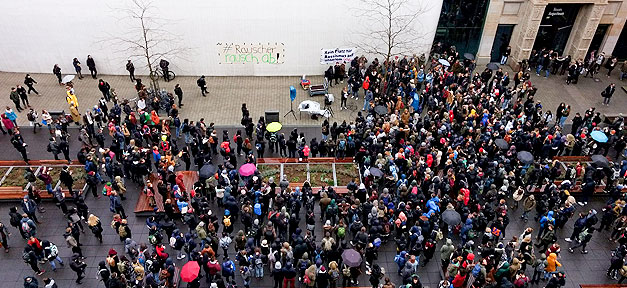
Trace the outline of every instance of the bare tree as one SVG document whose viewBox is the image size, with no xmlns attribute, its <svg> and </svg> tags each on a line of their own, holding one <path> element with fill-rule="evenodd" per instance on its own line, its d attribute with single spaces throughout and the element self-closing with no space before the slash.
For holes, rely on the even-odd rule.
<svg viewBox="0 0 627 288">
<path fill-rule="evenodd" d="M 426 31 L 426 29 L 417 30 L 416 26 L 420 24 L 420 16 L 425 14 L 430 9 L 428 1 L 404 0 L 361 0 L 360 8 L 356 8 L 362 21 L 359 26 L 361 30 L 355 33 L 359 35 L 360 42 L 354 44 L 364 52 L 369 54 L 380 55 L 385 59 L 386 73 L 391 58 L 395 56 L 410 55 L 430 44 L 421 44 L 420 40 L 425 38 L 431 31 Z"/>
<path fill-rule="evenodd" d="M 124 16 L 120 19 L 127 31 L 119 36 L 111 35 L 112 41 L 118 47 L 120 52 L 125 53 L 131 58 L 139 58 L 145 60 L 145 67 L 148 71 L 151 79 L 151 85 L 155 91 L 159 88 L 159 77 L 152 77 L 158 68 L 158 64 L 161 59 L 171 59 L 182 58 L 182 55 L 186 53 L 189 49 L 179 45 L 182 41 L 180 37 L 168 31 L 166 25 L 174 23 L 170 20 L 167 20 L 156 15 L 155 8 L 152 1 L 148 0 L 130 0 L 127 7 L 114 9 L 119 12 Z"/>
</svg>

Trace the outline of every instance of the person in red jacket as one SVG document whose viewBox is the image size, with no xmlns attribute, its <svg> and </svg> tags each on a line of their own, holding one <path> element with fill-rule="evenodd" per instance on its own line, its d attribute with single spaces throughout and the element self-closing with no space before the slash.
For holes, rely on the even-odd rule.
<svg viewBox="0 0 627 288">
<path fill-rule="evenodd" d="M 220 263 L 216 260 L 215 256 L 207 263 L 208 271 L 208 276 L 207 276 L 210 282 L 213 282 L 214 277 L 221 271 L 221 267 Z"/>
</svg>

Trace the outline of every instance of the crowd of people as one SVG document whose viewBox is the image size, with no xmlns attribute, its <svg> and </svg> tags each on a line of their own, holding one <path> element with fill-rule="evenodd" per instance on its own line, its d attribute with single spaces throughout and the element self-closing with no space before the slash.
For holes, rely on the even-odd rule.
<svg viewBox="0 0 627 288">
<path fill-rule="evenodd" d="M 98 104 L 81 115 L 73 83 L 65 83 L 71 116 L 52 117 L 44 110 L 29 121 L 45 125 L 51 134 L 47 149 L 57 159 L 61 152 L 70 163 L 68 125 L 80 124 L 78 161 L 85 166 L 87 189 L 74 191 L 71 171 L 66 166 L 58 178 L 69 191 L 51 188 L 53 180 L 45 167 L 38 176 L 28 168 L 24 176 L 31 183 L 42 181 L 67 220 L 64 238 L 73 255 L 65 261 L 59 257 L 59 246 L 38 237 L 38 213 L 44 213 L 37 185 L 31 185 L 20 207 L 10 209 L 10 223 L 26 241 L 22 259 L 39 275 L 46 273 L 40 266 L 49 263 L 53 271 L 66 264 L 77 274 L 76 283 L 81 283 L 86 267 L 81 246 L 82 233 L 87 227 L 101 243 L 104 229 L 114 229 L 124 249 L 110 249 L 97 266 L 98 276 L 107 287 L 175 287 L 183 262 L 196 261 L 201 269 L 199 276 L 190 280 L 187 287 L 200 287 L 203 281 L 217 288 L 234 287 L 238 282 L 247 288 L 266 276 L 273 279 L 274 287 L 293 288 L 299 286 L 326 288 L 356 286 L 364 273 L 372 287 L 422 287 L 419 271 L 440 251 L 439 264 L 444 277 L 438 287 L 523 287 L 544 281 L 545 287 L 556 288 L 566 284 L 560 241 L 571 254 L 577 249 L 586 254 L 586 245 L 603 230 L 611 230 L 610 240 L 616 243 L 606 275 L 622 282 L 627 275 L 627 235 L 623 234 L 627 223 L 623 185 L 627 169 L 623 115 L 607 124 L 593 107 L 572 117 L 569 105 L 562 103 L 554 115 L 537 100 L 528 67 L 523 64 L 512 80 L 502 69 L 477 71 L 473 61 L 461 59 L 453 47 L 439 54 L 453 64 L 445 66 L 432 57 L 401 57 L 382 63 L 359 56 L 349 63 L 335 65 L 326 75 L 330 83 L 347 82 L 342 97 L 365 100 L 356 120 L 342 123 L 323 121 L 320 141 L 295 129 L 288 133 L 268 132 L 263 116 L 255 123 L 246 105 L 242 104 L 242 129 L 231 135 L 202 120 L 182 119 L 173 93 L 150 90 L 132 73 L 138 100 L 121 99 L 104 79 L 97 82 L 103 95 Z M 289 183 L 287 177 L 239 176 L 238 167 L 264 157 L 265 149 L 283 157 L 306 159 L 319 156 L 353 157 L 362 177 L 341 184 L 349 193 L 340 193 L 332 187 L 311 187 L 310 182 Z M 133 238 L 123 203 L 128 192 L 144 193 L 157 214 L 145 220 L 150 233 L 147 239 Z M 12 144 L 28 160 L 12 109 L 7 106 L 2 122 L 12 135 Z M 84 200 L 87 195 L 108 198 L 111 215 L 92 215 Z M 379 249 L 386 245 L 395 246 L 397 270 L 377 265 Z M 589 207 L 588 201 L 603 181 L 607 200 L 601 212 Z M 559 161 L 556 157 L 599 155 L 613 157 L 614 162 Z M 519 208 L 527 228 L 506 237 L 506 228 Z M 189 188 L 178 170 L 210 170 Z M 562 241 L 557 236 L 571 218 L 576 218 L 572 235 Z M 3 247 L 8 250 L 8 227 L 0 224 Z M 37 277 L 26 277 L 24 287 L 38 287 Z M 355 263 L 346 257 L 354 251 L 365 261 Z M 46 287 L 56 287 L 53 278 L 42 279 Z M 34 80 L 27 75 L 25 83 L 31 91 Z M 594 133 L 606 135 L 606 141 L 595 140 Z M 568 132 L 565 126 L 566 120 L 573 120 Z M 543 70 L 537 60 L 528 62 Z"/>
</svg>

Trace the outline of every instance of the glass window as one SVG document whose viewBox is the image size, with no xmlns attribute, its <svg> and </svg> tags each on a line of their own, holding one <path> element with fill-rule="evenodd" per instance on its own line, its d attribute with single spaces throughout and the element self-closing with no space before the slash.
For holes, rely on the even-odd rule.
<svg viewBox="0 0 627 288">
<path fill-rule="evenodd" d="M 489 4 L 489 0 L 478 0 L 474 1 L 460 0 L 444 0 L 435 36 L 434 43 L 440 42 L 445 49 L 451 46 L 455 46 L 460 55 L 464 53 L 469 53 L 476 55 L 478 50 L 483 26 Z"/>
</svg>

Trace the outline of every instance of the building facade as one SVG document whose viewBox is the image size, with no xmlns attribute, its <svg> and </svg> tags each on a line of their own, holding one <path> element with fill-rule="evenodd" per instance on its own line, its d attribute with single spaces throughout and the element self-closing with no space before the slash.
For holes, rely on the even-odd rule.
<svg viewBox="0 0 627 288">
<path fill-rule="evenodd" d="M 361 16 L 364 9 L 373 9 L 372 0 L 321 0 L 315 1 L 255 0 L 219 1 L 195 0 L 177 1 L 155 0 L 147 13 L 159 23 L 155 26 L 171 33 L 161 38 L 162 46 L 158 52 L 180 47 L 180 52 L 165 58 L 170 62 L 170 69 L 178 75 L 255 76 L 322 74 L 331 63 L 320 63 L 325 51 L 338 49 L 343 52 L 355 47 L 355 53 L 373 59 L 377 55 L 368 55 L 358 44 L 375 42 L 369 40 L 374 33 L 368 34 L 367 25 L 376 22 Z M 138 74 L 147 74 L 146 61 L 136 49 L 131 49 L 118 41 L 118 37 L 142 40 L 139 23 L 128 18 L 127 9 L 133 7 L 131 0 L 90 1 L 78 0 L 51 1 L 47 0 L 15 1 L 1 1 L 0 33 L 5 41 L 0 44 L 0 71 L 50 74 L 54 64 L 59 64 L 64 74 L 73 73 L 72 59 L 76 57 L 84 64 L 88 54 L 93 57 L 100 74 L 126 74 L 125 65 L 129 58 L 133 60 Z M 427 54 L 432 44 L 443 0 L 420 1 L 397 1 L 408 5 L 410 12 L 418 5 L 425 10 L 413 24 L 415 30 L 422 32 L 410 54 Z"/>
<path fill-rule="evenodd" d="M 489 7 L 486 14 L 478 49 L 476 53 L 479 62 L 493 62 L 498 60 L 504 47 L 511 46 L 511 54 L 507 63 L 513 67 L 517 66 L 518 62 L 524 59 L 528 59 L 533 50 L 545 48 L 554 50 L 564 56 L 571 55 L 573 59 L 584 59 L 589 52 L 594 50 L 603 52 L 607 55 L 613 55 L 623 59 L 626 57 L 625 44 L 624 28 L 627 15 L 627 1 L 621 0 L 490 0 Z"/>
</svg>

